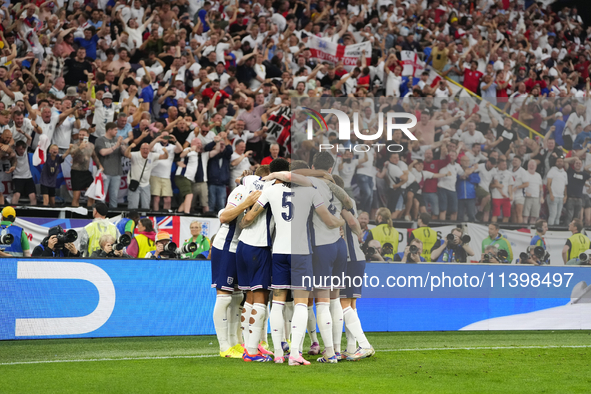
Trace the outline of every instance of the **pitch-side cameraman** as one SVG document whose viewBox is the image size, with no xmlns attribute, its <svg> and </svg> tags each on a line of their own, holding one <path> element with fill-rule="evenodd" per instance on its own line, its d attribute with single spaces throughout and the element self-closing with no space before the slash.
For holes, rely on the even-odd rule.
<svg viewBox="0 0 591 394">
<path fill-rule="evenodd" d="M 485 247 L 485 250 L 481 257 L 480 263 L 493 264 L 501 263 L 502 264 L 509 264 L 508 258 L 508 254 L 506 250 L 497 248 L 495 245 L 489 245 Z"/>
<path fill-rule="evenodd" d="M 74 243 L 77 239 L 77 235 L 76 231 L 72 230 L 65 231 L 60 225 L 49 228 L 48 236 L 44 238 L 41 244 L 35 247 L 32 253 L 32 257 L 56 257 L 60 258 L 69 257 L 81 257 L 81 253 L 77 249 Z"/>
<path fill-rule="evenodd" d="M 548 252 L 544 248 L 540 246 L 530 245 L 525 252 L 520 253 L 519 260 L 519 264 L 546 265 L 550 264 L 550 256 Z"/>
<path fill-rule="evenodd" d="M 409 263 L 413 263 L 426 262 L 425 258 L 420 255 L 423 253 L 423 244 L 421 240 L 416 238 L 411 240 L 409 245 L 405 246 L 404 252 L 400 252 L 394 255 L 394 261 L 397 262 Z"/>
<path fill-rule="evenodd" d="M 90 257 L 93 258 L 129 258 L 131 257 L 124 252 L 124 247 L 128 245 L 131 238 L 126 233 L 120 236 L 119 242 L 116 242 L 116 240 L 112 235 L 108 234 L 103 234 L 99 240 L 99 245 L 100 249 L 94 251 Z M 126 241 L 121 239 L 127 237 Z"/>
<path fill-rule="evenodd" d="M 455 228 L 447 235 L 445 239 L 437 240 L 431 251 L 431 261 L 436 262 L 467 262 L 469 257 L 473 256 L 474 253 L 469 244 L 471 238 L 467 235 L 463 235 L 461 228 Z"/>
</svg>

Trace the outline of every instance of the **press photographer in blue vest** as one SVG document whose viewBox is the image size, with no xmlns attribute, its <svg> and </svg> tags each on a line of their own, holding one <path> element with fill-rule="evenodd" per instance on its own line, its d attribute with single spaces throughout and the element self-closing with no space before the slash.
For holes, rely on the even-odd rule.
<svg viewBox="0 0 591 394">
<path fill-rule="evenodd" d="M 31 257 L 31 252 L 27 235 L 21 227 L 14 225 L 14 222 L 16 218 L 16 213 L 13 207 L 7 206 L 1 211 L 0 228 L 0 242 L 6 233 L 12 235 L 12 242 L 9 244 L 0 244 L 0 257 Z"/>
</svg>

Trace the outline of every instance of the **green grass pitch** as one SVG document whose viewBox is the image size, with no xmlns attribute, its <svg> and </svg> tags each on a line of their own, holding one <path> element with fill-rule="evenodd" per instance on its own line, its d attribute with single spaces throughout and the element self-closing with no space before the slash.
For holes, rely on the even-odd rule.
<svg viewBox="0 0 591 394">
<path fill-rule="evenodd" d="M 217 341 L 213 336 L 10 341 L 0 342 L 0 393 L 174 393 L 185 392 L 208 393 L 359 393 L 387 392 L 414 393 L 588 393 L 591 389 L 591 331 L 529 331 L 525 332 L 465 332 L 369 333 L 368 338 L 376 350 L 374 357 L 356 362 L 341 362 L 337 365 L 315 363 L 316 356 L 307 356 L 312 365 L 293 367 L 271 363 L 248 363 L 235 359 L 223 359 L 217 356 Z M 306 339 L 305 348 L 310 345 Z"/>
</svg>

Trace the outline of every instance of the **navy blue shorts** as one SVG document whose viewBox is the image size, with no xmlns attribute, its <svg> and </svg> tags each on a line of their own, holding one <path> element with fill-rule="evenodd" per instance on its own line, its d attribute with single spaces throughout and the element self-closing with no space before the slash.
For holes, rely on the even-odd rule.
<svg viewBox="0 0 591 394">
<path fill-rule="evenodd" d="M 312 282 L 314 273 L 313 268 L 313 262 L 312 255 L 296 255 L 292 255 L 291 276 L 291 290 L 299 290 L 312 291 Z"/>
<path fill-rule="evenodd" d="M 236 253 L 237 257 L 237 266 L 239 289 L 244 290 L 250 290 L 269 289 L 271 285 L 271 276 L 272 256 L 271 249 L 267 247 L 255 247 L 239 242 Z M 243 282 L 244 275 L 246 275 L 246 282 Z"/>
<path fill-rule="evenodd" d="M 291 255 L 287 254 L 272 254 L 272 282 L 271 289 L 291 289 Z"/>
<path fill-rule="evenodd" d="M 335 263 L 339 253 L 338 241 L 332 244 L 317 246 L 313 247 L 313 272 L 314 276 L 313 281 L 313 285 L 315 289 L 331 289 L 331 278 L 333 274 L 333 268 L 335 267 Z"/>
<path fill-rule="evenodd" d="M 212 247 L 212 287 L 222 290 L 231 292 L 234 290 L 234 286 L 237 282 L 236 277 L 237 277 L 236 266 L 236 254 L 228 251 L 222 251 Z"/>
<path fill-rule="evenodd" d="M 342 279 L 343 276 L 347 274 L 347 264 L 348 254 L 346 242 L 342 237 L 337 242 L 337 254 L 333 268 L 333 275 Z M 335 287 L 335 288 L 344 289 L 344 286 Z"/>
<path fill-rule="evenodd" d="M 216 282 L 217 280 L 220 262 L 222 255 L 223 252 L 213 247 L 211 249 L 211 272 L 212 270 L 211 286 L 212 288 L 216 288 L 217 284 Z"/>
<path fill-rule="evenodd" d="M 361 298 L 362 292 L 363 282 L 363 278 L 365 271 L 366 261 L 349 261 L 347 265 L 347 277 L 345 289 L 340 291 L 340 298 Z"/>
</svg>

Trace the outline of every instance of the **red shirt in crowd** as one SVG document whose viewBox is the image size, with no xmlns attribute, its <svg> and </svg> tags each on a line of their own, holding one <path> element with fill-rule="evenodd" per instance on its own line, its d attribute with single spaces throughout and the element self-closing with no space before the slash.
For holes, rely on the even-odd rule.
<svg viewBox="0 0 591 394">
<path fill-rule="evenodd" d="M 464 87 L 469 90 L 475 93 L 476 93 L 482 77 L 483 77 L 483 73 L 477 70 L 473 71 L 469 69 L 465 69 L 464 74 Z"/>
<path fill-rule="evenodd" d="M 204 98 L 206 97 L 211 100 L 215 94 L 216 93 L 213 89 L 209 88 L 203 89 L 202 96 Z M 215 103 L 214 102 L 214 107 L 218 106 L 220 102 L 220 99 L 227 98 L 231 97 L 228 93 L 222 90 L 218 90 L 221 94 L 221 96 L 218 96 Z"/>
<path fill-rule="evenodd" d="M 439 160 L 433 160 L 430 162 L 424 162 L 424 170 L 434 173 L 439 173 L 439 170 L 449 164 L 449 158 Z M 423 193 L 436 193 L 438 188 L 438 179 L 430 179 L 424 180 Z"/>
</svg>

